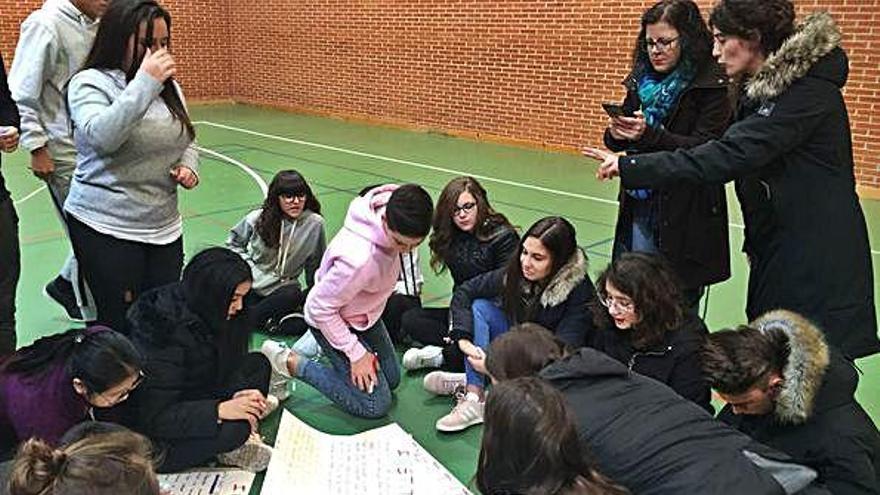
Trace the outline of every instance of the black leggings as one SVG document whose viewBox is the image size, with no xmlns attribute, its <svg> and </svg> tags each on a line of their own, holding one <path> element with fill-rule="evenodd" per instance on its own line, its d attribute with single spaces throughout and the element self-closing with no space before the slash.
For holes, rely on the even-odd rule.
<svg viewBox="0 0 880 495">
<path fill-rule="evenodd" d="M 179 471 L 204 464 L 212 460 L 219 454 L 234 450 L 246 442 L 251 433 L 250 424 L 246 421 L 223 421 L 218 427 L 216 435 L 212 437 L 184 438 L 157 442 L 160 448 L 162 463 L 158 470 L 163 473 Z M 241 364 L 227 382 L 226 388 L 213 397 L 219 401 L 229 400 L 239 390 L 256 389 L 267 395 L 271 370 L 270 362 L 261 353 L 249 353 L 243 359 Z"/>
<path fill-rule="evenodd" d="M 93 295 L 97 312 L 97 322 L 127 334 L 125 319 L 127 310 L 140 294 L 150 289 L 179 281 L 183 262 L 183 244 L 182 237 L 167 245 L 158 245 L 122 240 L 98 232 L 68 214 L 67 221 L 74 252 Z"/>
<path fill-rule="evenodd" d="M 16 345 L 15 316 L 16 306 L 15 308 L 16 289 L 20 274 L 20 253 L 18 220 L 12 199 L 8 198 L 0 203 L 0 357 L 15 352 Z"/>
<path fill-rule="evenodd" d="M 408 342 L 407 334 L 403 332 L 402 325 L 402 317 L 408 311 L 414 308 L 421 308 L 421 301 L 419 297 L 400 294 L 392 294 L 387 302 L 381 318 L 386 328 L 391 339 L 394 344 L 404 344 Z"/>
<path fill-rule="evenodd" d="M 443 370 L 458 372 L 464 372 L 464 356 L 456 344 L 449 344 L 444 340 L 449 330 L 449 308 L 415 308 L 404 313 L 402 319 L 402 332 L 413 340 L 424 345 L 438 346 L 443 348 Z"/>
</svg>

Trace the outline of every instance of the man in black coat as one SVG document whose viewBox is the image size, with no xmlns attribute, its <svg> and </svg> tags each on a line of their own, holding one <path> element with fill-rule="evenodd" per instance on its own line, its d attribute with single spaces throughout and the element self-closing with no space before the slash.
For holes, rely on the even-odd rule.
<svg viewBox="0 0 880 495">
<path fill-rule="evenodd" d="M 18 235 L 18 221 L 13 202 L 7 189 L 1 171 L 0 174 L 0 261 L 0 312 L 0 357 L 12 353 L 16 346 L 15 317 L 15 295 L 20 272 L 20 251 Z M 19 135 L 20 117 L 16 106 L 11 97 L 2 56 L 0 56 L 0 151 L 11 152 L 17 148 Z"/>
<path fill-rule="evenodd" d="M 704 368 L 711 385 L 728 404 L 719 414 L 719 418 L 760 442 L 786 453 L 796 461 L 817 470 L 821 482 L 835 495 L 864 495 L 880 493 L 880 433 L 854 397 L 859 378 L 853 365 L 826 344 L 819 329 L 800 315 L 785 310 L 777 310 L 763 315 L 749 326 L 714 333 L 709 337 L 703 353 Z"/>
<path fill-rule="evenodd" d="M 707 495 L 804 493 L 816 475 L 813 470 L 793 463 L 784 455 L 757 443 L 713 418 L 702 409 L 657 381 L 629 371 L 625 365 L 593 349 L 585 348 L 572 352 L 544 328 L 534 324 L 523 324 L 515 327 L 495 340 L 490 347 L 486 365 L 491 376 L 498 381 L 537 374 L 562 392 L 574 413 L 581 439 L 592 453 L 602 472 L 634 493 L 641 495 L 671 495 L 694 494 Z"/>
</svg>

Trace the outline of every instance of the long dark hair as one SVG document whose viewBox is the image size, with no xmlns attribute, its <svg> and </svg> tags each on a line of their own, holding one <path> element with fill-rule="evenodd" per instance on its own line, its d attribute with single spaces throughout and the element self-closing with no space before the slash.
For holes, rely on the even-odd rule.
<svg viewBox="0 0 880 495">
<path fill-rule="evenodd" d="M 113 495 L 123 493 L 133 495 L 159 495 L 160 487 L 154 468 L 151 442 L 143 436 L 123 429 L 115 432 L 91 435 L 71 444 L 55 448 L 43 441 L 35 438 L 25 441 L 19 449 L 9 474 L 9 489 L 11 495 L 52 494 L 65 495 L 70 494 Z"/>
<path fill-rule="evenodd" d="M 525 323 L 512 326 L 508 331 L 492 341 L 487 352 L 486 367 L 490 376 L 499 381 L 507 380 L 525 376 L 533 376 L 545 367 L 569 354 L 571 350 L 567 345 L 546 328 L 536 323 Z"/>
<path fill-rule="evenodd" d="M 680 285 L 674 272 L 667 262 L 658 255 L 630 252 L 623 254 L 609 265 L 597 278 L 597 287 L 598 297 L 591 304 L 595 323 L 601 328 L 614 328 L 614 323 L 606 308 L 598 300 L 607 296 L 605 283 L 609 283 L 632 300 L 639 319 L 626 333 L 628 339 L 635 348 L 643 349 L 663 343 L 665 332 L 676 329 L 681 325 L 684 317 L 684 306 Z"/>
<path fill-rule="evenodd" d="M 255 230 L 266 245 L 271 248 L 275 248 L 279 246 L 280 225 L 285 215 L 281 209 L 278 198 L 282 195 L 306 196 L 304 210 L 309 210 L 317 214 L 321 214 L 321 206 L 305 178 L 297 170 L 283 170 L 276 174 L 270 184 L 268 192 L 262 206 L 262 210 L 255 224 Z"/>
<path fill-rule="evenodd" d="M 0 366 L 0 373 L 19 374 L 30 377 L 36 377 L 54 369 L 53 363 L 63 363 L 67 374 L 71 378 L 79 378 L 90 393 L 102 393 L 142 370 L 144 362 L 142 356 L 127 337 L 106 327 L 97 326 L 86 329 L 72 329 L 62 333 L 44 337 L 12 354 Z"/>
<path fill-rule="evenodd" d="M 731 35 L 758 42 L 764 55 L 769 55 L 777 50 L 795 31 L 795 9 L 793 3 L 789 0 L 721 0 L 714 7 L 710 15 L 710 25 L 725 35 Z"/>
<path fill-rule="evenodd" d="M 132 81 L 139 70 L 144 54 L 139 53 L 141 48 L 138 44 L 140 25 L 146 24 L 146 42 L 152 45 L 154 24 L 157 19 L 163 19 L 167 24 L 170 38 L 171 28 L 171 15 L 154 0 L 112 0 L 102 17 L 93 46 L 84 64 L 83 69 L 123 70 L 126 74 L 126 81 Z M 169 77 L 164 83 L 164 88 L 160 95 L 171 114 L 181 125 L 181 132 L 185 130 L 191 140 L 195 139 L 195 130 L 172 78 Z M 126 71 L 123 65 L 129 40 L 133 36 L 135 41 L 130 55 L 131 65 Z"/>
<path fill-rule="evenodd" d="M 468 192 L 473 196 L 476 203 L 477 213 L 473 234 L 479 241 L 487 241 L 493 233 L 497 232 L 499 226 L 513 227 L 507 218 L 493 209 L 489 201 L 487 192 L 475 178 L 467 176 L 463 176 L 451 180 L 443 189 L 437 201 L 432 222 L 432 231 L 429 242 L 431 253 L 431 266 L 435 273 L 439 274 L 445 271 L 450 254 L 451 245 L 454 234 L 458 229 L 453 220 L 453 212 L 459 197 L 464 192 Z"/>
<path fill-rule="evenodd" d="M 485 422 L 476 478 L 480 492 L 487 495 L 498 494 L 546 495 L 555 494 L 599 495 L 625 494 L 629 493 L 600 474 L 586 449 L 579 440 L 574 418 L 561 393 L 537 377 L 522 377 L 497 384 L 487 398 L 485 410 Z"/>
<path fill-rule="evenodd" d="M 227 320 L 227 312 L 237 286 L 246 281 L 252 280 L 252 275 L 249 265 L 238 255 L 230 250 L 220 247 L 213 247 L 204 250 L 195 255 L 184 269 L 181 281 L 188 308 L 201 318 L 206 326 L 213 332 L 217 343 L 220 368 L 218 382 L 222 382 L 240 361 L 247 351 L 249 340 L 247 325 L 247 307 L 232 320 Z"/>
<path fill-rule="evenodd" d="M 571 223 L 561 217 L 554 216 L 541 219 L 531 226 L 520 239 L 518 249 L 508 264 L 502 294 L 502 307 L 505 313 L 511 321 L 518 322 L 526 321 L 531 318 L 539 297 L 532 297 L 532 303 L 524 308 L 523 299 L 523 291 L 529 283 L 522 274 L 522 266 L 520 258 L 526 238 L 533 237 L 541 241 L 550 254 L 551 262 L 551 269 L 546 278 L 536 284 L 541 290 L 554 278 L 559 271 L 572 257 L 578 249 L 575 230 Z"/>
<path fill-rule="evenodd" d="M 678 31 L 679 35 L 678 43 L 681 48 L 681 58 L 679 62 L 689 64 L 697 73 L 707 64 L 713 63 L 712 51 L 713 41 L 711 33 L 702 17 L 698 5 L 690 0 L 662 0 L 651 7 L 642 15 L 640 31 L 636 40 L 632 58 L 633 71 L 637 73 L 652 70 L 646 43 L 646 29 L 648 25 L 655 24 L 662 21 L 668 23 Z"/>
</svg>

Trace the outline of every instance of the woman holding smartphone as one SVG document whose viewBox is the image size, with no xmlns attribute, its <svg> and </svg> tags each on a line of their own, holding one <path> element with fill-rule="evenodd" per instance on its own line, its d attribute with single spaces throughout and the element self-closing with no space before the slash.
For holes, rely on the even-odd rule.
<svg viewBox="0 0 880 495">
<path fill-rule="evenodd" d="M 616 152 L 624 151 L 629 155 L 691 147 L 720 136 L 726 128 L 731 116 L 731 105 L 728 96 L 728 79 L 712 58 L 712 38 L 696 4 L 689 0 L 664 0 L 655 4 L 643 14 L 633 56 L 632 71 L 623 82 L 628 91 L 621 106 L 603 105 L 611 117 L 604 138 L 606 148 Z M 723 185 L 676 184 L 660 189 L 623 189 L 620 194 L 620 204 L 613 253 L 615 259 L 625 252 L 632 251 L 662 254 L 669 260 L 682 283 L 687 306 L 695 310 L 705 287 L 730 277 L 726 201 Z"/>
</svg>

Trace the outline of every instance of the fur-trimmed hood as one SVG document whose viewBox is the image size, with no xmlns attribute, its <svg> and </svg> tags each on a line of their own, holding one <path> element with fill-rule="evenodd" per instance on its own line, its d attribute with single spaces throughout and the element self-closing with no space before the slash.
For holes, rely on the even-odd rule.
<svg viewBox="0 0 880 495">
<path fill-rule="evenodd" d="M 746 93 L 749 99 L 755 101 L 767 101 L 780 95 L 796 81 L 808 75 L 826 79 L 841 87 L 845 84 L 848 74 L 848 63 L 845 53 L 840 48 L 841 34 L 834 20 L 828 12 L 820 11 L 809 15 L 797 28 L 794 34 L 787 39 L 776 51 L 769 55 L 759 70 L 746 84 Z"/>
<path fill-rule="evenodd" d="M 540 301 L 541 306 L 545 308 L 556 306 L 566 301 L 570 293 L 586 278 L 587 274 L 588 264 L 586 256 L 579 247 L 566 264 L 562 266 L 541 294 Z"/>
<path fill-rule="evenodd" d="M 772 338 L 781 348 L 781 352 L 787 347 L 788 358 L 782 372 L 784 382 L 776 400 L 775 417 L 780 423 L 797 424 L 807 421 L 812 415 L 817 402 L 816 398 L 823 384 L 830 361 L 830 352 L 822 333 L 814 324 L 799 314 L 785 310 L 776 310 L 764 314 L 753 322 L 753 326 Z"/>
</svg>

